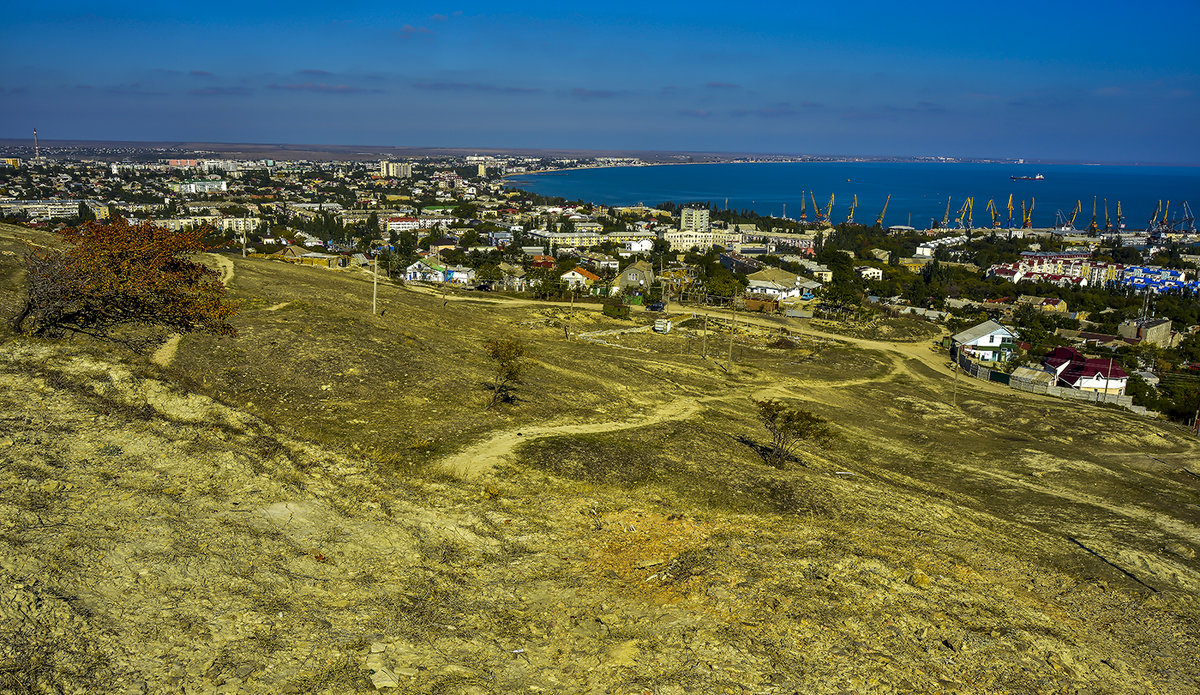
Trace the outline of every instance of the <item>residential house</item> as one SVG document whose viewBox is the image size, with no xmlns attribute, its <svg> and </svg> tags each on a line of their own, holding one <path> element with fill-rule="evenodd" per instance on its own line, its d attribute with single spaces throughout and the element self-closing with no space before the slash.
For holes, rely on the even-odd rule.
<svg viewBox="0 0 1200 695">
<path fill-rule="evenodd" d="M 901 258 L 899 261 L 899 265 L 909 271 L 915 273 L 920 273 L 924 266 L 930 263 L 934 259 L 927 257 L 913 257 L 911 258 Z"/>
<path fill-rule="evenodd" d="M 472 268 L 464 266 L 448 266 L 446 269 L 448 276 L 447 281 L 458 284 L 469 284 L 474 282 L 476 278 L 476 271 Z"/>
<path fill-rule="evenodd" d="M 447 250 L 451 250 L 457 247 L 457 240 L 449 237 L 445 237 L 435 241 L 430 241 L 429 251 L 434 254 L 439 254 L 443 251 Z"/>
<path fill-rule="evenodd" d="M 524 291 L 527 287 L 526 271 L 523 267 L 505 262 L 501 262 L 498 267 L 504 277 L 499 282 L 504 289 L 512 291 Z"/>
<path fill-rule="evenodd" d="M 767 267 L 747 276 L 749 283 L 745 291 L 746 295 L 764 295 L 777 299 L 781 299 L 799 296 L 801 292 L 799 285 L 799 276 L 778 268 Z"/>
<path fill-rule="evenodd" d="M 809 260 L 802 260 L 799 264 L 806 273 L 818 281 L 825 283 L 833 281 L 833 272 L 825 265 Z"/>
<path fill-rule="evenodd" d="M 980 361 L 1005 361 L 1012 355 L 1016 334 L 995 321 L 989 320 L 954 335 L 951 339 L 952 354 L 965 354 Z"/>
<path fill-rule="evenodd" d="M 581 263 L 592 266 L 601 271 L 611 270 L 615 272 L 619 269 L 619 264 L 618 260 L 604 254 L 596 253 L 585 253 L 580 256 Z"/>
<path fill-rule="evenodd" d="M 560 278 L 566 282 L 568 289 L 590 289 L 592 285 L 600 280 L 598 276 L 583 268 L 578 266 L 573 269 L 562 274 Z"/>
<path fill-rule="evenodd" d="M 881 269 L 869 266 L 860 266 L 855 267 L 855 271 L 863 280 L 882 280 L 883 274 Z"/>
<path fill-rule="evenodd" d="M 620 272 L 613 285 L 616 290 L 643 290 L 649 288 L 653 283 L 655 278 L 652 264 L 646 261 L 637 261 Z"/>
<path fill-rule="evenodd" d="M 410 281 L 429 282 L 435 282 L 439 283 L 446 282 L 448 278 L 448 271 L 445 267 L 433 262 L 426 260 L 419 260 L 408 266 L 405 270 L 405 278 Z"/>
<path fill-rule="evenodd" d="M 1049 313 L 1067 313 L 1068 309 L 1065 300 L 1054 298 L 1045 298 L 1028 295 L 1020 295 L 1016 301 L 1016 305 L 1019 309 L 1022 306 L 1030 306 Z"/>
<path fill-rule="evenodd" d="M 1060 385 L 1079 390 L 1118 395 L 1123 395 L 1128 381 L 1128 375 L 1121 366 L 1110 358 L 1088 358 L 1071 347 L 1058 347 L 1043 360 L 1047 371 L 1055 375 Z"/>
</svg>

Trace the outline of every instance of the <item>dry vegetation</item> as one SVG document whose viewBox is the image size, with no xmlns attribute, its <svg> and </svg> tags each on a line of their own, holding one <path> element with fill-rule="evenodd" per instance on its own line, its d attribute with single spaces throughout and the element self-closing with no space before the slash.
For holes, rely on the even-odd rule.
<svg viewBox="0 0 1200 695">
<path fill-rule="evenodd" d="M 800 335 L 799 325 L 739 322 L 733 369 L 701 356 L 704 322 L 693 319 L 668 335 L 640 332 L 604 335 L 605 345 L 563 336 L 639 326 L 588 310 L 381 286 L 382 316 L 371 317 L 369 283 L 354 275 L 236 258 L 229 292 L 244 302 L 235 337 L 184 336 L 161 368 L 144 356 L 80 338 L 63 344 L 5 335 L 0 350 L 0 692 L 237 692 L 574 693 L 1015 692 L 1190 693 L 1200 689 L 1200 561 L 1200 455 L 1190 435 L 1122 412 L 1022 395 L 963 381 L 951 405 L 952 380 L 924 344 L 877 349 Z M 829 418 L 836 437 L 789 467 L 768 466 L 758 454 L 766 439 L 748 398 L 779 398 Z M 498 335 L 526 341 L 532 362 L 513 403 L 486 410 L 489 365 L 480 345 Z M 9 310 L 20 284 L 14 236 L 33 232 L 0 228 L 0 310 Z M 709 351 L 728 350 L 728 325 L 708 322 Z"/>
</svg>

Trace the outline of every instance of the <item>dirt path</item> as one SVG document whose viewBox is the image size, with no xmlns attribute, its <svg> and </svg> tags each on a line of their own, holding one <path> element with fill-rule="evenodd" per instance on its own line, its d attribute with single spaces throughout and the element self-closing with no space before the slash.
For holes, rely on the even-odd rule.
<svg viewBox="0 0 1200 695">
<path fill-rule="evenodd" d="M 181 334 L 172 334 L 151 356 L 151 362 L 160 367 L 167 367 L 173 359 L 176 353 L 181 340 Z"/>
<path fill-rule="evenodd" d="M 624 430 L 653 425 L 672 419 L 684 419 L 692 416 L 702 407 L 696 399 L 682 398 L 660 406 L 640 419 L 594 423 L 518 428 L 506 430 L 493 435 L 488 439 L 442 461 L 440 465 L 444 471 L 463 479 L 477 479 L 511 454 L 516 447 L 524 443 L 547 437 L 574 434 L 586 434 Z"/>
<path fill-rule="evenodd" d="M 234 278 L 235 272 L 235 268 L 233 262 L 226 257 L 215 253 L 206 254 L 211 257 L 216 261 L 220 275 L 221 282 L 228 287 L 230 281 Z"/>
</svg>

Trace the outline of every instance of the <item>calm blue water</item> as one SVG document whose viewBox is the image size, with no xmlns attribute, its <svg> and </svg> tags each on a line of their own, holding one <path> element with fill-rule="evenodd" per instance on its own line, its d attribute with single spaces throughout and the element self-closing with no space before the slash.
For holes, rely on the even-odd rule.
<svg viewBox="0 0 1200 695">
<path fill-rule="evenodd" d="M 1115 217 L 1117 200 L 1121 201 L 1127 229 L 1144 229 L 1159 200 L 1171 200 L 1170 217 L 1181 218 L 1183 200 L 1200 207 L 1200 168 L 1102 166 L 903 163 L 818 163 L 720 164 L 593 169 L 512 176 L 508 185 L 542 194 L 611 205 L 705 202 L 740 210 L 747 208 L 764 215 L 782 215 L 785 203 L 788 218 L 799 218 L 801 192 L 814 191 L 818 205 L 824 209 L 832 192 L 836 199 L 832 218 L 835 223 L 844 221 L 853 195 L 859 196 L 855 221 L 872 225 L 889 193 L 891 197 L 884 225 L 910 224 L 918 228 L 928 228 L 932 219 L 942 220 L 950 196 L 952 222 L 966 197 L 974 197 L 974 225 L 980 229 L 991 225 L 986 201 L 994 199 L 1006 226 L 1008 195 L 1013 194 L 1016 224 L 1020 225 L 1020 200 L 1036 199 L 1032 220 L 1035 227 L 1053 227 L 1057 209 L 1069 215 L 1079 200 L 1084 204 L 1075 226 L 1085 230 L 1091 218 L 1092 196 L 1098 196 L 1098 224 L 1103 227 L 1103 202 L 1107 196 L 1111 215 Z M 1044 181 L 1012 181 L 1009 176 L 1030 176 L 1039 173 L 1046 175 Z M 811 200 L 806 192 L 808 220 L 814 220 Z"/>
</svg>

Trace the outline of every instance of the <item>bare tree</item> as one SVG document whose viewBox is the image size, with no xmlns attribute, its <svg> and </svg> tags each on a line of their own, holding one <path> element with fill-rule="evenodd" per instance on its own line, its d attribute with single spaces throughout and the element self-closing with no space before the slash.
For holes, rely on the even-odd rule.
<svg viewBox="0 0 1200 695">
<path fill-rule="evenodd" d="M 492 376 L 488 384 L 490 396 L 486 409 L 490 409 L 499 403 L 507 403 L 515 400 L 512 390 L 515 385 L 521 383 L 521 378 L 526 367 L 525 356 L 525 343 L 512 338 L 493 338 L 484 343 L 485 351 L 492 364 Z"/>
<path fill-rule="evenodd" d="M 797 454 L 804 445 L 809 442 L 826 440 L 833 434 L 828 420 L 806 409 L 787 405 L 776 399 L 756 400 L 751 398 L 758 410 L 758 418 L 771 436 L 770 446 L 762 454 L 768 464 L 780 467 L 797 458 Z"/>
</svg>

